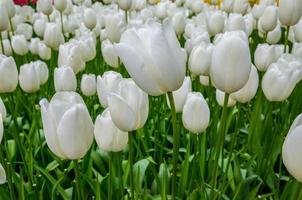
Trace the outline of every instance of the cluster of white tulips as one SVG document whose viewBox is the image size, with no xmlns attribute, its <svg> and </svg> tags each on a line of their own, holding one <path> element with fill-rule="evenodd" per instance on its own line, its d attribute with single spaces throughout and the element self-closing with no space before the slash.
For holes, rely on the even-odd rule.
<svg viewBox="0 0 302 200">
<path fill-rule="evenodd" d="M 0 0 L 0 185 L 0 199 L 40 199 L 51 198 L 82 199 L 229 199 L 262 198 L 262 194 L 269 199 L 290 198 L 301 199 L 299 181 L 302 182 L 302 115 L 302 101 L 302 0 L 262 0 L 258 1 L 240 0 L 101 0 L 40 0 L 30 5 L 16 6 L 12 0 Z"/>
</svg>

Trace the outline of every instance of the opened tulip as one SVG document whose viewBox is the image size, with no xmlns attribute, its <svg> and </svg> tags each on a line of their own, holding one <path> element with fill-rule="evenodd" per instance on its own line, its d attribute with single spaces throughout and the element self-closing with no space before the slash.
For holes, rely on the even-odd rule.
<svg viewBox="0 0 302 200">
<path fill-rule="evenodd" d="M 148 95 L 141 90 L 135 83 L 132 79 L 123 79 L 119 84 L 117 91 L 113 92 L 108 95 L 108 104 L 112 119 L 114 123 L 120 130 L 125 131 L 133 131 L 143 127 L 147 119 L 149 111 L 149 106 Z"/>
<path fill-rule="evenodd" d="M 54 84 L 56 92 L 65 91 L 75 91 L 77 86 L 77 82 L 76 77 L 72 69 L 72 68 L 65 66 L 67 67 L 62 66 L 64 67 L 57 68 L 55 69 L 54 74 Z"/>
<path fill-rule="evenodd" d="M 118 86 L 122 78 L 121 74 L 118 73 L 113 71 L 107 71 L 101 76 L 97 76 L 97 90 L 98 98 L 100 103 L 104 108 L 108 107 L 108 99 L 107 101 L 108 95 L 109 93 L 117 91 Z"/>
<path fill-rule="evenodd" d="M 0 93 L 9 93 L 15 91 L 16 88 L 18 84 L 18 72 L 16 64 L 13 58 L 11 57 L 7 57 L 3 55 L 0 55 Z"/>
<path fill-rule="evenodd" d="M 119 66 L 119 59 L 115 49 L 112 43 L 108 40 L 104 40 L 102 43 L 101 48 L 102 52 L 102 56 L 103 56 L 105 62 L 110 66 L 114 68 L 118 68 Z"/>
<path fill-rule="evenodd" d="M 29 49 L 28 46 L 27 40 L 26 39 L 24 35 L 14 35 L 12 38 L 12 42 L 11 44 L 13 49 L 16 54 L 23 56 L 27 54 Z"/>
<path fill-rule="evenodd" d="M 185 77 L 184 81 L 181 87 L 177 90 L 173 92 L 172 92 L 174 100 L 176 112 L 178 113 L 182 112 L 187 96 L 191 91 L 192 93 L 192 85 L 191 78 L 187 76 L 188 77 Z M 169 99 L 167 97 L 168 106 L 170 107 Z"/>
<path fill-rule="evenodd" d="M 239 32 L 228 32 L 230 33 L 225 33 L 218 40 L 213 50 L 211 66 L 210 70 L 211 78 L 216 88 L 225 92 L 229 94 L 239 90 L 244 87 L 244 85 L 248 82 L 251 67 L 251 63 L 250 52 L 247 39 L 245 33 Z"/>
<path fill-rule="evenodd" d="M 302 79 L 302 60 L 295 57 L 291 55 L 286 55 L 282 57 L 276 62 L 272 64 L 268 69 L 263 78 L 262 85 L 263 91 L 266 98 L 270 101 L 283 101 L 287 99 L 290 95 L 298 82 Z"/>
<path fill-rule="evenodd" d="M 93 96 L 96 92 L 96 76 L 93 74 L 85 74 L 82 76 L 81 83 L 81 89 L 82 93 L 86 96 Z"/>
<path fill-rule="evenodd" d="M 197 134 L 201 133 L 205 131 L 209 124 L 210 118 L 210 111 L 207 103 L 201 93 L 197 92 L 191 92 L 193 93 L 189 93 L 186 99 L 183 109 L 182 120 L 184 127 L 193 133 Z"/>
<path fill-rule="evenodd" d="M 57 92 L 52 98 L 50 102 L 45 99 L 40 100 L 42 119 L 43 125 L 46 142 L 51 151 L 56 155 L 62 159 L 68 159 L 72 160 L 76 159 L 80 159 L 85 156 L 87 152 L 92 144 L 93 140 L 93 133 L 94 127 L 93 123 L 86 106 L 83 100 L 80 95 L 74 92 Z"/>
<path fill-rule="evenodd" d="M 286 26 L 292 26 L 296 24 L 300 19 L 302 15 L 302 1 L 300 0 L 280 0 L 279 3 L 279 19 L 282 24 Z"/>
<path fill-rule="evenodd" d="M 99 147 L 100 148 L 105 151 L 112 152 L 117 152 L 121 151 L 127 146 L 128 140 L 128 133 L 123 131 L 122 131 L 116 127 L 112 120 L 109 109 L 105 109 L 103 113 L 96 118 L 94 132 L 95 139 Z"/>
<path fill-rule="evenodd" d="M 181 48 L 174 31 L 169 21 L 164 21 L 163 26 L 156 22 L 150 22 L 138 29 L 129 29 L 123 33 L 120 43 L 115 46 L 118 54 L 130 75 L 139 87 L 143 89 L 147 93 L 155 96 L 174 91 L 180 88 L 185 77 L 186 55 L 185 50 Z"/>
<path fill-rule="evenodd" d="M 301 170 L 302 160 L 301 156 L 302 150 L 302 146 L 300 142 L 302 139 L 302 114 L 301 114 L 296 117 L 290 128 L 283 144 L 282 151 L 282 156 L 283 162 L 286 168 L 291 175 L 300 182 L 302 182 L 302 168 Z"/>
<path fill-rule="evenodd" d="M 88 8 L 86 10 L 85 8 L 84 15 L 84 23 L 87 28 L 92 30 L 96 25 L 97 23 L 96 15 L 94 11 L 92 10 L 94 9 Z"/>
<path fill-rule="evenodd" d="M 236 92 L 231 94 L 230 97 L 235 100 L 241 103 L 246 103 L 250 101 L 256 95 L 258 87 L 259 82 L 259 78 L 257 68 L 254 66 L 252 66 L 248 82 L 246 84 L 243 88 Z"/>
<path fill-rule="evenodd" d="M 193 48 L 193 49 L 191 52 L 189 59 L 189 70 L 195 75 L 203 75 L 208 76 L 209 74 L 210 67 L 211 63 L 211 58 L 213 49 L 213 45 L 208 45 L 204 43 L 200 45 Z"/>
</svg>

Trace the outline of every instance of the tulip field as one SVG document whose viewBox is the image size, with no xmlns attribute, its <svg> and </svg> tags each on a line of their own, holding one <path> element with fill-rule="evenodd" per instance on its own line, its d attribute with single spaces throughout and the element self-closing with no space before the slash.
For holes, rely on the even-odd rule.
<svg viewBox="0 0 302 200">
<path fill-rule="evenodd" d="M 302 200 L 302 0 L 75 0 L 0 0 L 0 200 L 152 200 L 256 200 Z"/>
</svg>

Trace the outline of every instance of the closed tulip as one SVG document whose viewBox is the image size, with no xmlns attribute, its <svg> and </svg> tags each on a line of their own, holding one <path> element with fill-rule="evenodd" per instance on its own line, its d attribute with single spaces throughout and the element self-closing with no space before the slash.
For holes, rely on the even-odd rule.
<svg viewBox="0 0 302 200">
<path fill-rule="evenodd" d="M 11 44 L 13 49 L 16 54 L 23 56 L 27 54 L 29 49 L 28 46 L 28 44 L 24 35 L 16 35 L 12 36 L 12 42 Z"/>
<path fill-rule="evenodd" d="M 165 20 L 163 25 L 153 22 L 148 23 L 139 29 L 137 30 L 133 29 L 129 29 L 123 33 L 120 43 L 115 46 L 118 54 L 130 75 L 139 87 L 141 88 L 147 93 L 155 96 L 174 91 L 180 88 L 183 82 L 185 76 L 186 56 L 185 50 L 181 48 L 174 31 L 173 28 L 169 22 Z"/>
<path fill-rule="evenodd" d="M 93 74 L 85 74 L 82 76 L 81 83 L 81 89 L 82 93 L 86 96 L 93 96 L 96 92 L 96 76 Z"/>
<path fill-rule="evenodd" d="M 113 45 L 109 40 L 106 40 L 102 42 L 101 48 L 103 57 L 105 62 L 110 66 L 114 68 L 118 68 L 119 66 L 119 59 L 116 51 Z"/>
<path fill-rule="evenodd" d="M 38 45 L 38 54 L 41 59 L 46 60 L 50 60 L 51 56 L 51 49 L 48 47 L 42 42 L 41 41 Z"/>
<path fill-rule="evenodd" d="M 76 77 L 71 67 L 64 67 L 57 68 L 55 69 L 54 74 L 54 84 L 56 92 L 65 91 L 75 91 L 77 86 L 77 82 Z"/>
<path fill-rule="evenodd" d="M 302 182 L 302 168 L 301 170 L 302 160 L 301 155 L 302 151 L 302 147 L 300 142 L 302 139 L 302 122 L 301 124 L 302 118 L 302 114 L 301 114 L 296 117 L 296 118 L 291 126 L 283 144 L 282 151 L 282 156 L 283 162 L 286 168 L 291 175 L 300 182 Z"/>
<path fill-rule="evenodd" d="M 296 85 L 302 78 L 302 61 L 299 59 L 291 55 L 286 55 L 281 57 L 277 62 L 272 64 L 268 69 L 263 78 L 262 82 L 262 86 L 264 94 L 269 101 L 283 101 L 289 97 Z"/>
<path fill-rule="evenodd" d="M 185 16 L 180 12 L 179 12 L 175 14 L 172 19 L 173 28 L 174 28 L 176 34 L 179 35 L 183 34 L 184 33 L 185 25 L 186 25 Z"/>
<path fill-rule="evenodd" d="M 9 20 L 7 12 L 4 4 L 2 2 L 0 5 L 0 34 L 3 30 L 4 31 L 8 28 Z"/>
<path fill-rule="evenodd" d="M 229 94 L 239 90 L 244 87 L 247 82 L 248 81 L 251 67 L 251 63 L 250 52 L 246 36 L 243 32 L 231 32 L 223 34 L 221 37 L 216 43 L 217 43 L 213 49 L 211 66 L 210 70 L 211 78 L 213 82 L 217 89 L 221 90 Z"/>
<path fill-rule="evenodd" d="M 132 5 L 133 0 L 117 0 L 117 3 L 120 9 L 121 7 L 121 9 L 126 11 L 130 10 L 130 9 Z"/>
<path fill-rule="evenodd" d="M 224 106 L 224 102 L 225 94 L 224 92 L 218 89 L 216 89 L 216 100 L 219 105 L 223 107 Z M 236 101 L 231 97 L 230 96 L 227 103 L 227 107 L 233 107 L 236 103 Z"/>
<path fill-rule="evenodd" d="M 191 52 L 189 59 L 189 70 L 195 75 L 203 75 L 208 76 L 209 74 L 210 67 L 211 63 L 211 58 L 213 49 L 213 45 L 208 45 L 204 43 L 203 44 L 195 47 L 193 49 Z"/>
<path fill-rule="evenodd" d="M 95 58 L 96 54 L 96 44 L 95 40 L 91 37 L 85 37 L 87 38 L 82 38 L 75 42 L 81 47 L 81 49 L 82 55 L 81 55 L 83 62 L 87 62 L 93 60 Z"/>
<path fill-rule="evenodd" d="M 58 65 L 61 66 L 70 66 L 73 70 L 75 74 L 76 74 L 82 70 L 84 69 L 85 65 L 81 55 L 83 50 L 82 46 L 75 42 L 69 42 L 59 46 Z"/>
<path fill-rule="evenodd" d="M 249 4 L 248 0 L 234 0 L 233 3 L 233 12 L 243 14 L 243 16 L 246 12 L 249 6 Z"/>
<path fill-rule="evenodd" d="M 269 45 L 265 43 L 266 44 L 258 44 L 258 45 L 256 49 L 254 57 L 255 63 L 256 66 L 259 71 L 266 71 L 267 69 L 270 65 L 271 64 L 277 60 L 276 57 L 276 47 L 273 45 Z"/>
<path fill-rule="evenodd" d="M 39 38 L 31 38 L 31 40 L 29 44 L 29 49 L 31 53 L 31 54 L 38 55 L 39 53 L 39 43 L 41 42 Z"/>
<path fill-rule="evenodd" d="M 46 25 L 46 21 L 43 19 L 38 19 L 34 22 L 33 27 L 35 34 L 39 36 L 39 37 L 43 37 L 45 32 Z"/>
<path fill-rule="evenodd" d="M 38 60 L 38 61 L 33 62 L 33 64 L 35 68 L 35 69 L 38 73 L 39 75 L 40 85 L 44 85 L 48 80 L 49 76 L 49 71 L 46 63 Z"/>
<path fill-rule="evenodd" d="M 54 0 L 54 6 L 58 11 L 62 12 L 66 9 L 67 5 L 67 0 Z"/>
<path fill-rule="evenodd" d="M 4 3 L 7 14 L 9 18 L 10 18 L 14 17 L 16 12 L 15 5 L 13 1 L 14 0 L 5 0 L 1 2 Z"/>
<path fill-rule="evenodd" d="M 108 99 L 107 101 L 108 95 L 109 93 L 114 92 L 117 90 L 119 84 L 122 79 L 121 73 L 120 75 L 119 73 L 112 71 L 107 71 L 101 76 L 97 76 L 97 90 L 98 98 L 100 103 L 104 108 L 108 107 Z"/>
<path fill-rule="evenodd" d="M 53 11 L 52 0 L 38 0 L 38 6 L 41 12 L 44 14 L 49 16 Z"/>
<path fill-rule="evenodd" d="M 177 90 L 173 92 L 172 92 L 174 100 L 176 112 L 178 113 L 182 112 L 184 104 L 185 104 L 186 98 L 189 93 L 192 92 L 192 85 L 191 78 L 187 76 L 188 77 L 185 77 L 184 81 L 181 87 Z M 168 97 L 166 98 L 167 100 L 168 105 L 170 108 L 170 105 Z"/>
<path fill-rule="evenodd" d="M 185 128 L 189 130 L 191 132 L 197 134 L 201 133 L 205 131 L 209 124 L 210 116 L 210 111 L 207 103 L 201 93 L 197 92 L 192 92 L 187 95 L 187 96 L 183 109 L 182 117 L 182 121 Z"/>
<path fill-rule="evenodd" d="M 272 31 L 268 32 L 266 41 L 268 42 L 266 43 L 272 44 L 276 44 L 280 41 L 282 33 L 280 25 L 277 25 L 275 29 Z"/>
<path fill-rule="evenodd" d="M 1 163 L 0 166 L 0 184 L 2 184 L 6 183 L 7 179 L 6 181 L 6 173 Z"/>
<path fill-rule="evenodd" d="M 266 7 L 266 6 L 259 4 L 260 5 L 255 4 L 253 7 L 251 12 L 254 18 L 257 20 L 262 16 Z"/>
<path fill-rule="evenodd" d="M 206 20 L 207 29 L 210 35 L 213 36 L 214 36 L 219 33 L 223 32 L 225 19 L 222 13 L 217 11 L 216 12 L 210 13 L 207 15 Z"/>
<path fill-rule="evenodd" d="M 32 93 L 38 91 L 40 88 L 40 80 L 39 73 L 36 69 L 33 63 L 28 63 L 30 64 L 25 64 L 20 67 L 19 81 L 21 89 L 25 92 L 30 93 Z"/>
<path fill-rule="evenodd" d="M 27 40 L 30 40 L 32 38 L 33 34 L 33 30 L 32 26 L 26 23 L 20 23 L 22 24 L 18 24 L 16 29 L 15 32 L 18 35 L 24 35 Z"/>
<path fill-rule="evenodd" d="M 302 20 L 300 20 L 299 23 L 297 23 L 294 27 L 293 25 L 293 30 L 296 43 L 297 42 L 302 42 Z"/>
<path fill-rule="evenodd" d="M 76 159 L 80 159 L 85 156 L 87 152 L 92 144 L 93 140 L 93 134 L 94 126 L 92 120 L 90 116 L 87 108 L 83 100 L 80 95 L 74 92 L 57 92 L 52 98 L 50 102 L 45 99 L 40 100 L 42 119 L 43 125 L 45 138 L 48 146 L 53 153 L 62 159 L 68 159 L 72 160 Z"/>
<path fill-rule="evenodd" d="M 143 127 L 146 121 L 148 116 L 149 108 L 148 95 L 141 90 L 135 83 L 132 79 L 123 79 L 119 84 L 117 91 L 113 92 L 108 95 L 108 105 L 111 115 L 112 119 L 114 123 L 120 130 L 125 131 L 133 131 Z"/>
<path fill-rule="evenodd" d="M 248 82 L 246 84 L 243 88 L 236 92 L 231 94 L 230 97 L 235 100 L 241 103 L 246 103 L 250 101 L 256 95 L 258 87 L 259 82 L 259 78 L 257 69 L 256 67 L 252 65 L 252 66 Z"/>
<path fill-rule="evenodd" d="M 56 50 L 58 49 L 60 44 L 61 44 L 62 38 L 62 32 L 60 27 L 59 24 L 55 23 L 47 23 L 46 26 L 44 34 L 44 42 L 48 47 L 53 49 Z"/>
<path fill-rule="evenodd" d="M 107 37 L 112 43 L 119 42 L 120 40 L 121 35 L 123 32 L 125 28 L 125 23 L 121 15 L 116 14 L 114 15 L 107 15 L 105 21 L 105 28 Z"/>
<path fill-rule="evenodd" d="M 262 28 L 265 32 L 268 32 L 274 30 L 277 24 L 278 18 L 278 11 L 277 7 L 273 6 L 270 6 L 266 7 L 263 14 L 260 18 L 259 23 Z"/>
<path fill-rule="evenodd" d="M 0 93 L 9 93 L 15 91 L 16 88 L 18 84 L 18 72 L 16 64 L 13 58 L 11 57 L 7 57 L 3 55 L 0 55 Z"/>
<path fill-rule="evenodd" d="M 112 120 L 109 109 L 107 108 L 102 114 L 98 116 L 95 122 L 94 134 L 95 138 L 96 141 L 100 149 L 110 152 L 117 152 L 121 151 L 127 146 L 128 140 L 128 133 L 123 131 L 122 131 L 116 127 Z"/>
<path fill-rule="evenodd" d="M 84 23 L 87 28 L 92 30 L 96 25 L 97 23 L 96 15 L 94 11 L 92 10 L 94 9 L 88 8 L 86 10 L 85 8 L 84 15 Z"/>
<path fill-rule="evenodd" d="M 302 15 L 302 1 L 300 0 L 280 0 L 279 3 L 279 19 L 282 24 L 286 26 L 292 26 L 296 24 L 300 19 Z"/>
<path fill-rule="evenodd" d="M 240 31 L 240 30 L 245 32 L 246 30 L 246 24 L 244 19 L 242 15 L 240 14 L 235 13 L 231 13 L 228 18 L 227 21 L 225 29 L 228 31 Z"/>
</svg>

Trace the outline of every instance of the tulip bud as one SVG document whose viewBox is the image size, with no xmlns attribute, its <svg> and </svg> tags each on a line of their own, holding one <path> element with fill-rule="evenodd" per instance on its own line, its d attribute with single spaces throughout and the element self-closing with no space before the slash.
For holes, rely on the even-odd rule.
<svg viewBox="0 0 302 200">
<path fill-rule="evenodd" d="M 38 3 L 40 11 L 44 14 L 49 16 L 53 11 L 52 0 L 38 0 Z"/>
<path fill-rule="evenodd" d="M 174 91 L 180 88 L 183 82 L 185 76 L 186 56 L 185 50 L 181 48 L 174 31 L 169 21 L 165 20 L 162 26 L 156 22 L 151 22 L 137 30 L 133 29 L 129 29 L 123 33 L 120 43 L 115 46 L 117 53 L 123 62 L 127 70 L 138 86 L 144 90 L 147 93 L 155 96 Z"/>
<path fill-rule="evenodd" d="M 66 9 L 67 5 L 67 0 L 54 0 L 54 6 L 58 11 L 62 12 Z"/>
<path fill-rule="evenodd" d="M 207 103 L 201 93 L 197 92 L 192 92 L 190 93 L 189 93 L 186 99 L 183 109 L 182 120 L 184 127 L 193 133 L 198 134 L 205 131 L 209 124 L 210 116 L 210 111 Z"/>
<path fill-rule="evenodd" d="M 246 26 L 245 21 L 242 15 L 241 14 L 231 13 L 229 16 L 228 20 L 227 18 L 226 29 L 228 31 L 239 31 L 241 30 L 245 32 L 246 30 Z"/>
<path fill-rule="evenodd" d="M 207 29 L 210 35 L 213 36 L 214 36 L 219 33 L 223 32 L 224 26 L 224 21 L 225 19 L 222 13 L 217 11 L 207 15 L 206 20 Z"/>
<path fill-rule="evenodd" d="M 109 109 L 108 108 L 102 113 L 103 114 L 98 116 L 95 122 L 94 135 L 96 141 L 100 149 L 110 152 L 118 152 L 123 150 L 126 146 L 128 142 L 128 133 L 123 131 L 122 131 L 116 127 L 112 120 Z"/>
<path fill-rule="evenodd" d="M 30 64 L 25 64 L 20 67 L 19 81 L 21 89 L 25 92 L 29 93 L 33 93 L 39 90 L 40 88 L 40 80 L 39 73 L 34 66 L 33 63 L 28 63 Z"/>
<path fill-rule="evenodd" d="M 38 53 L 40 58 L 44 60 L 50 60 L 51 56 L 51 49 L 46 46 L 43 42 L 40 42 L 38 45 L 39 50 L 38 50 L 39 52 Z"/>
<path fill-rule="evenodd" d="M 108 99 L 107 101 L 108 95 L 109 93 L 114 92 L 117 90 L 119 83 L 122 79 L 121 73 L 120 75 L 119 73 L 112 71 L 107 71 L 101 76 L 97 76 L 97 92 L 100 104 L 105 108 L 108 107 Z"/>
<path fill-rule="evenodd" d="M 203 44 L 193 48 L 193 49 L 191 52 L 189 59 L 189 70 L 195 75 L 203 75 L 208 76 L 209 74 L 210 67 L 211 63 L 211 58 L 213 49 L 213 45 L 207 45 Z"/>
<path fill-rule="evenodd" d="M 224 102 L 225 94 L 224 92 L 218 89 L 216 89 L 216 100 L 219 105 L 223 107 L 224 106 Z M 227 107 L 233 107 L 236 103 L 236 101 L 231 97 L 229 97 L 227 105 Z"/>
<path fill-rule="evenodd" d="M 278 16 L 278 11 L 277 7 L 273 6 L 270 6 L 266 7 L 263 14 L 260 18 L 259 23 L 262 28 L 265 32 L 268 32 L 274 30 L 277 24 Z"/>
<path fill-rule="evenodd" d="M 4 32 L 8 27 L 9 21 L 8 14 L 5 8 L 5 6 L 2 2 L 0 5 L 0 34 L 3 30 Z"/>
<path fill-rule="evenodd" d="M 27 54 L 29 49 L 28 48 L 28 44 L 24 35 L 13 35 L 12 38 L 12 44 L 11 44 L 13 49 L 16 54 L 23 56 Z"/>
<path fill-rule="evenodd" d="M 58 60 L 58 64 L 60 67 L 63 66 L 70 66 L 73 70 L 75 74 L 76 74 L 85 68 L 85 64 L 83 61 L 81 54 L 83 54 L 83 50 L 82 46 L 75 42 L 69 42 L 61 45 L 60 44 L 59 51 Z"/>
<path fill-rule="evenodd" d="M 188 77 L 185 77 L 183 84 L 179 89 L 173 92 L 172 92 L 174 100 L 176 112 L 178 113 L 182 112 L 184 104 L 185 104 L 186 98 L 189 93 L 192 92 L 192 85 L 191 78 L 187 76 Z M 170 109 L 170 105 L 169 100 L 167 95 L 167 103 Z"/>
<path fill-rule="evenodd" d="M 112 119 L 114 123 L 120 130 L 125 131 L 133 131 L 143 127 L 148 117 L 149 107 L 148 95 L 141 90 L 134 82 L 132 79 L 123 79 L 119 84 L 117 91 L 108 95 L 108 105 L 111 115 Z"/>
<path fill-rule="evenodd" d="M 277 60 L 276 57 L 276 49 L 274 45 L 269 45 L 265 43 L 266 44 L 258 44 L 257 48 L 256 49 L 254 57 L 255 63 L 256 66 L 259 71 L 266 71 L 267 69 L 270 65 L 271 64 Z"/>
<path fill-rule="evenodd" d="M 248 82 L 251 67 L 251 63 L 250 52 L 247 39 L 245 33 L 235 32 L 229 33 L 224 33 L 218 41 L 213 50 L 212 57 L 210 72 L 212 80 L 217 89 L 221 90 L 229 94 L 239 90 L 244 87 L 244 85 Z"/>
<path fill-rule="evenodd" d="M 279 19 L 282 24 L 286 26 L 292 26 L 296 24 L 300 19 L 302 15 L 302 1 L 300 0 L 279 0 Z"/>
<path fill-rule="evenodd" d="M 2 165 L 0 163 L 0 184 L 3 184 L 7 182 L 6 177 L 6 173 Z"/>
<path fill-rule="evenodd" d="M 92 10 L 94 9 L 88 8 L 86 10 L 85 8 L 84 15 L 84 23 L 87 28 L 92 30 L 96 25 L 97 23 L 96 15 L 94 11 Z"/>
<path fill-rule="evenodd" d="M 102 55 L 104 59 L 105 62 L 110 66 L 114 68 L 118 68 L 119 66 L 119 59 L 117 54 L 113 45 L 109 40 L 105 40 L 104 42 L 103 40 L 101 47 Z"/>
<path fill-rule="evenodd" d="M 55 67 L 54 76 L 54 83 L 56 92 L 65 91 L 75 91 L 77 86 L 77 82 L 76 77 L 71 67 L 64 67 L 56 68 Z"/>
<path fill-rule="evenodd" d="M 93 96 L 96 92 L 96 76 L 93 74 L 85 74 L 82 76 L 81 83 L 81 89 L 82 93 L 86 96 Z"/>
<path fill-rule="evenodd" d="M 302 139 L 302 129 L 301 122 L 302 114 L 301 114 L 296 117 L 296 118 L 291 126 L 283 144 L 282 151 L 282 156 L 283 162 L 286 168 L 291 175 L 300 182 L 302 182 L 302 172 L 301 168 L 302 158 L 301 159 L 302 147 L 300 142 Z"/>
<path fill-rule="evenodd" d="M 40 100 L 42 118 L 44 133 L 47 145 L 54 154 L 63 159 L 68 159 L 72 160 L 76 159 L 80 159 L 85 156 L 87 152 L 92 144 L 93 140 L 93 132 L 94 128 L 92 120 L 90 116 L 87 108 L 83 100 L 80 95 L 74 92 L 57 92 L 52 98 L 50 102 L 45 99 Z"/>
<path fill-rule="evenodd" d="M 18 84 L 18 72 L 16 64 L 13 58 L 11 57 L 7 57 L 3 55 L 0 55 L 0 93 L 9 93 L 15 91 L 16 88 Z"/>
<path fill-rule="evenodd" d="M 258 87 L 259 82 L 259 78 L 258 74 L 257 69 L 256 67 L 252 65 L 250 74 L 249 79 L 245 86 L 243 88 L 236 92 L 231 94 L 230 97 L 236 101 L 237 101 L 241 103 L 246 103 L 250 101 L 256 95 Z"/>
<path fill-rule="evenodd" d="M 180 12 L 179 12 L 175 14 L 172 19 L 173 28 L 174 28 L 176 34 L 179 35 L 183 34 L 185 27 L 186 24 L 184 15 Z"/>
<path fill-rule="evenodd" d="M 44 43 L 50 48 L 57 50 L 60 44 L 61 44 L 62 38 L 63 37 L 62 34 L 61 29 L 59 25 L 60 24 L 54 23 L 47 23 L 46 26 L 44 34 Z"/>
<path fill-rule="evenodd" d="M 282 32 L 281 33 L 281 28 L 278 24 L 275 29 L 272 31 L 268 32 L 267 37 L 267 39 L 266 39 L 269 44 L 276 44 L 280 41 Z"/>
<path fill-rule="evenodd" d="M 285 55 L 280 58 L 277 62 L 272 64 L 268 69 L 263 78 L 262 82 L 262 86 L 264 94 L 269 101 L 283 101 L 289 97 L 296 85 L 302 78 L 302 60 L 295 57 L 291 55 Z"/>
</svg>

